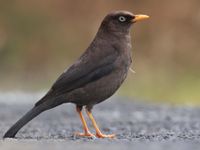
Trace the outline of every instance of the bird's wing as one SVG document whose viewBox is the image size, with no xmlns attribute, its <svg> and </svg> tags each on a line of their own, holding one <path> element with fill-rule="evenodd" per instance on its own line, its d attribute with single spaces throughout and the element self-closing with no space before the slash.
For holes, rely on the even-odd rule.
<svg viewBox="0 0 200 150">
<path fill-rule="evenodd" d="M 68 92 L 81 87 L 85 85 L 101 78 L 109 74 L 113 69 L 114 71 L 115 67 L 114 63 L 118 56 L 118 54 L 116 53 L 112 53 L 112 54 L 98 58 L 98 60 L 93 57 L 93 58 L 90 56 L 89 55 L 90 59 L 87 58 L 88 55 L 87 54 L 85 59 L 85 57 L 83 57 L 80 59 L 73 65 L 62 74 L 53 85 L 51 91 L 54 93 L 52 93 L 54 96 L 64 94 Z"/>
</svg>

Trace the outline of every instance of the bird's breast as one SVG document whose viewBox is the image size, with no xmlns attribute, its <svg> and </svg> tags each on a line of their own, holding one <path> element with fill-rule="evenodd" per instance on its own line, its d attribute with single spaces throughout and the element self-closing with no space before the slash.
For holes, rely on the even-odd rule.
<svg viewBox="0 0 200 150">
<path fill-rule="evenodd" d="M 118 65 L 121 69 L 124 68 L 128 69 L 130 66 L 132 62 L 132 55 L 131 50 L 131 46 L 132 45 L 128 46 L 122 50 L 122 52 L 119 58 L 117 64 L 118 62 Z"/>
</svg>

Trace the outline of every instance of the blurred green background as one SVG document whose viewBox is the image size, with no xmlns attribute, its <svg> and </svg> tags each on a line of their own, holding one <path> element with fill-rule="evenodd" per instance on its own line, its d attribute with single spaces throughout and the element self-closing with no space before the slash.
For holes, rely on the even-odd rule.
<svg viewBox="0 0 200 150">
<path fill-rule="evenodd" d="M 200 99 L 200 38 L 200 1 L 196 0 L 171 0 L 167 1 L 153 0 L 125 0 L 94 0 L 78 0 L 28 0 L 0 0 L 0 91 L 40 91 L 49 88 L 55 80 L 63 71 L 68 66 L 75 61 L 86 48 L 93 38 L 103 17 L 109 12 L 115 10 L 127 10 L 136 13 L 142 13 L 151 16 L 149 20 L 135 24 L 132 30 L 133 52 L 133 63 L 132 67 L 137 72 L 134 74 L 130 73 L 126 81 L 118 92 L 118 94 L 137 98 L 149 101 L 161 102 L 175 104 L 200 105 Z"/>
</svg>

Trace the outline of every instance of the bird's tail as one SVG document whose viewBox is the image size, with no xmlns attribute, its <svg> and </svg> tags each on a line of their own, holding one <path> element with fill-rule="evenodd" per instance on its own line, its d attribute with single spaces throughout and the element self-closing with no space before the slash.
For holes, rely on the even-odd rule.
<svg viewBox="0 0 200 150">
<path fill-rule="evenodd" d="M 14 138 L 18 131 L 25 125 L 34 118 L 44 111 L 47 110 L 46 107 L 43 106 L 46 106 L 42 104 L 34 107 L 28 112 L 19 120 L 6 132 L 3 138 Z"/>
</svg>

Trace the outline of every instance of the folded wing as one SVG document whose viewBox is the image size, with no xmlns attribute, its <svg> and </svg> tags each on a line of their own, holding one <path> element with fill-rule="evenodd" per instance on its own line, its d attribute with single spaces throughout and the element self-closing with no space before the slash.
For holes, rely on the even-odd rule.
<svg viewBox="0 0 200 150">
<path fill-rule="evenodd" d="M 55 97 L 60 96 L 69 92 L 75 89 L 81 88 L 82 87 L 88 84 L 106 76 L 112 72 L 115 68 L 115 63 L 114 63 L 118 56 L 118 54 L 116 53 L 111 54 L 113 55 L 108 55 L 102 58 L 99 58 L 99 60 L 95 60 L 95 57 L 93 58 L 88 59 L 83 56 L 74 64 L 62 74 L 61 75 L 56 81 L 53 85 L 51 89 L 47 94 L 45 97 Z M 35 104 L 38 105 L 43 102 L 49 99 L 44 98 Z"/>
</svg>

